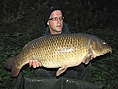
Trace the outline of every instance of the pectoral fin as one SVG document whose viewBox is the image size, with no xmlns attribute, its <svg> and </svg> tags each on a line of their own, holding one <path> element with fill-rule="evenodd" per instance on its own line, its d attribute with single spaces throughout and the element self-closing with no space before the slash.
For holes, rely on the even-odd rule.
<svg viewBox="0 0 118 89">
<path fill-rule="evenodd" d="M 84 63 L 87 64 L 90 62 L 91 58 L 91 56 L 87 58 L 86 58 Z"/>
<path fill-rule="evenodd" d="M 65 72 L 67 68 L 68 67 L 64 66 L 60 68 L 59 68 L 57 72 L 56 71 L 56 76 L 58 76 L 64 72 Z"/>
<path fill-rule="evenodd" d="M 92 54 L 91 53 L 90 54 L 91 50 L 88 51 L 90 51 L 85 57 L 82 61 L 83 63 L 88 64 L 92 58 Z"/>
</svg>

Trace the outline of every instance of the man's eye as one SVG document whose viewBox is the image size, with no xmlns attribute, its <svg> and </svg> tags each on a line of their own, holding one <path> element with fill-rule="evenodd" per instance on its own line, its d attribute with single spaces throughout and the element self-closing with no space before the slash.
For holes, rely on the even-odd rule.
<svg viewBox="0 0 118 89">
<path fill-rule="evenodd" d="M 59 19 L 59 20 L 63 20 L 65 18 L 63 17 L 52 17 L 54 18 L 50 18 L 49 20 L 56 21 Z"/>
<path fill-rule="evenodd" d="M 58 20 L 58 17 L 54 17 L 53 20 Z"/>
</svg>

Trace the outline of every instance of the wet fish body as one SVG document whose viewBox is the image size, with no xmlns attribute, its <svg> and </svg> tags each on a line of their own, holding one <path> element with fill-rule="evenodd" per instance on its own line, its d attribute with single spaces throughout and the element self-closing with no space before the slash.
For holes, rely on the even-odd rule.
<svg viewBox="0 0 118 89">
<path fill-rule="evenodd" d="M 36 39 L 32 41 L 25 45 L 22 51 L 17 55 L 13 58 L 12 58 L 9 60 L 13 59 L 13 61 L 11 63 L 6 61 L 5 66 L 5 67 L 10 69 L 11 68 L 12 75 L 13 77 L 17 76 L 20 70 L 24 65 L 28 64 L 30 60 L 35 59 L 33 60 L 38 60 L 44 67 L 49 68 L 59 68 L 57 72 L 56 76 L 58 76 L 62 73 L 69 67 L 77 66 L 78 65 L 82 63 L 88 64 L 89 62 L 89 61 L 98 56 L 103 55 L 109 52 L 111 52 L 111 47 L 104 41 L 96 36 L 83 33 L 73 33 L 69 34 L 63 34 L 47 36 L 43 36 Z"/>
</svg>

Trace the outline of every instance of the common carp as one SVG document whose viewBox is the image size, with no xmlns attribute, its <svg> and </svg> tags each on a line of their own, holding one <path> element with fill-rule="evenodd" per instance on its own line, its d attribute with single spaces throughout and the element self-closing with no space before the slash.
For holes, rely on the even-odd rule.
<svg viewBox="0 0 118 89">
<path fill-rule="evenodd" d="M 90 60 L 91 60 L 98 56 L 103 55 L 112 51 L 111 46 L 101 39 L 96 36 L 84 33 L 71 33 L 69 34 L 65 34 L 53 35 L 43 36 L 33 40 L 26 44 L 20 53 L 14 57 L 7 60 L 6 59 L 5 66 L 6 68 L 11 69 L 11 73 L 13 77 L 16 77 L 19 73 L 21 69 L 24 65 L 28 64 L 30 60 L 34 59 L 39 61 L 42 65 L 43 67 L 50 68 L 59 68 L 56 74 L 56 76 L 58 76 L 65 71 L 68 67 L 72 67 L 80 65 L 82 63 L 88 64 Z M 11 62 L 9 61 L 12 60 Z"/>
</svg>

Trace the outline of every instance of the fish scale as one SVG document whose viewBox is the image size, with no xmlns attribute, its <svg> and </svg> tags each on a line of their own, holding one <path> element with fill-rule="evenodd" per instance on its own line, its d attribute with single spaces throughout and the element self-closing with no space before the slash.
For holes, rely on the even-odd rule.
<svg viewBox="0 0 118 89">
<path fill-rule="evenodd" d="M 109 52 L 111 52 L 111 47 L 106 43 L 102 40 L 96 36 L 91 35 L 83 33 L 73 33 L 69 34 L 63 34 L 55 35 L 43 36 L 38 38 L 34 40 L 33 40 L 25 45 L 23 49 L 19 54 L 12 58 L 13 60 L 10 65 L 6 60 L 5 66 L 7 67 L 5 68 L 9 68 L 9 66 L 11 66 L 12 76 L 17 76 L 20 70 L 24 65 L 28 64 L 30 60 L 35 59 L 33 60 L 38 60 L 44 67 L 49 68 L 59 68 L 56 75 L 58 76 L 62 73 L 69 67 L 71 67 L 79 65 L 82 63 L 83 63 L 87 64 L 89 61 L 98 56 L 103 55 Z"/>
</svg>

